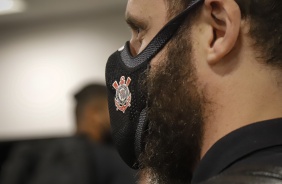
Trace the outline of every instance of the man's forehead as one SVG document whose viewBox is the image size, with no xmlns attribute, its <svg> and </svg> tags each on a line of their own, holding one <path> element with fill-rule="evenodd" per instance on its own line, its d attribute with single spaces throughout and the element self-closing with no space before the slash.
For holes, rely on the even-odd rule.
<svg viewBox="0 0 282 184">
<path fill-rule="evenodd" d="M 128 0 L 126 11 L 126 17 L 128 17 L 130 15 L 136 15 L 134 16 L 147 14 L 150 13 L 150 7 L 154 5 L 154 0 L 148 1 L 150 0 Z"/>
<path fill-rule="evenodd" d="M 140 13 L 149 13 L 158 12 L 161 8 L 162 7 L 167 5 L 164 2 L 164 0 L 128 0 L 127 6 L 127 10 L 125 10 L 129 12 Z"/>
<path fill-rule="evenodd" d="M 165 14 L 166 16 L 166 5 L 164 2 L 164 0 L 128 0 L 127 6 L 125 14 L 125 18 L 131 18 L 131 17 L 139 19 L 143 19 L 147 17 L 148 18 L 152 19 L 157 18 L 164 15 Z"/>
</svg>

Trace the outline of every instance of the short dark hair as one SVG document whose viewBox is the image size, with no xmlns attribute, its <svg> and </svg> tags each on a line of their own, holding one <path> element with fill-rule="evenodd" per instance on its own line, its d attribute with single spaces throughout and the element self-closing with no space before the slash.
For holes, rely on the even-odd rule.
<svg viewBox="0 0 282 184">
<path fill-rule="evenodd" d="M 239 6 L 241 11 L 242 17 L 250 22 L 250 29 L 249 33 L 251 38 L 253 41 L 253 46 L 259 51 L 256 56 L 258 58 L 273 66 L 278 67 L 282 69 L 282 6 L 282 0 L 235 0 Z M 168 17 L 170 18 L 174 16 L 187 7 L 192 0 L 164 0 L 168 7 Z"/>
<path fill-rule="evenodd" d="M 74 98 L 76 102 L 75 112 L 76 118 L 76 124 L 80 118 L 81 117 L 85 107 L 88 103 L 93 101 L 94 100 L 104 99 L 107 98 L 107 89 L 105 85 L 97 84 L 90 84 L 84 87 L 74 95 Z"/>
<path fill-rule="evenodd" d="M 282 69 L 282 35 L 282 0 L 236 0 L 241 10 L 242 18 L 249 19 L 250 23 L 250 35 L 254 42 L 254 46 L 259 49 L 259 53 L 258 57 L 262 58 L 268 64 L 278 67 Z"/>
</svg>

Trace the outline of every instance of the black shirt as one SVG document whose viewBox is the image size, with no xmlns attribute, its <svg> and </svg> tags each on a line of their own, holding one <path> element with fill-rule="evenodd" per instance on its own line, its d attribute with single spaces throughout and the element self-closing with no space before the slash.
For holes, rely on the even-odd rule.
<svg viewBox="0 0 282 184">
<path fill-rule="evenodd" d="M 247 126 L 246 126 L 232 132 L 221 139 L 215 143 L 205 155 L 196 169 L 192 180 L 192 184 L 199 183 L 230 169 L 240 164 L 245 164 L 250 165 L 255 164 L 277 166 L 282 166 L 282 118 L 255 123 Z"/>
<path fill-rule="evenodd" d="M 134 184 L 137 180 L 135 171 L 131 169 L 123 162 L 114 148 L 107 146 L 97 144 L 81 136 L 75 136 L 73 137 L 25 141 L 16 143 L 6 161 L 3 163 L 0 175 L 0 183 L 3 184 L 83 184 Z"/>
</svg>

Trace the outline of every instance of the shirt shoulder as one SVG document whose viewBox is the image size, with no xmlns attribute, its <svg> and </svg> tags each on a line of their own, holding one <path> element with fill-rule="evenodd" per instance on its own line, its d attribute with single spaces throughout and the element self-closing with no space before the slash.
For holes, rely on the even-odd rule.
<svg viewBox="0 0 282 184">
<path fill-rule="evenodd" d="M 212 178 L 207 181 L 200 183 L 203 184 L 227 184 L 225 183 L 232 184 L 282 184 L 282 167 L 273 166 L 259 165 L 261 164 L 251 165 L 246 165 L 242 164 L 231 168 Z"/>
</svg>

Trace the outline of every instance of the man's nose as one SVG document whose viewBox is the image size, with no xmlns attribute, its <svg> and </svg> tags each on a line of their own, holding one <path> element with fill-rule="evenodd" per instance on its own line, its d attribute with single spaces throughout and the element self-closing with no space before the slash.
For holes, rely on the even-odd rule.
<svg viewBox="0 0 282 184">
<path fill-rule="evenodd" d="M 132 56 L 134 57 L 138 55 L 141 45 L 142 44 L 138 43 L 140 42 L 134 39 L 131 39 L 130 42 L 130 51 Z"/>
</svg>

